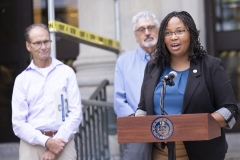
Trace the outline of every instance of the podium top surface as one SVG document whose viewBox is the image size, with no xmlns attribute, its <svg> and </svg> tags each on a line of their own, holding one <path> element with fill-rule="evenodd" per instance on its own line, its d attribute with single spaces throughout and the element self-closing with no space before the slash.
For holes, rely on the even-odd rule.
<svg viewBox="0 0 240 160">
<path fill-rule="evenodd" d="M 153 115 L 137 117 L 121 117 L 117 118 L 117 122 L 118 140 L 119 143 L 127 143 L 148 142 L 160 142 L 183 141 L 188 141 L 209 140 L 221 136 L 221 128 L 217 121 L 208 113 L 202 113 L 200 114 L 190 114 L 168 115 Z"/>
</svg>

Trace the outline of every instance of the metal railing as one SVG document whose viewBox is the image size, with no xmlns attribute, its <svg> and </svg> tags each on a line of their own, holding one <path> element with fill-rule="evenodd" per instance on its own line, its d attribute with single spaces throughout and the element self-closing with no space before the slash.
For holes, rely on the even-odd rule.
<svg viewBox="0 0 240 160">
<path fill-rule="evenodd" d="M 90 96 L 90 100 L 82 100 L 83 110 L 83 119 L 79 127 L 78 131 L 75 135 L 75 140 L 77 155 L 77 160 L 110 160 L 109 144 L 108 137 L 109 133 L 108 132 L 108 110 L 113 107 L 113 103 L 107 102 L 106 101 L 106 86 L 110 83 L 106 80 L 104 80 L 98 87 L 91 97 Z"/>
</svg>

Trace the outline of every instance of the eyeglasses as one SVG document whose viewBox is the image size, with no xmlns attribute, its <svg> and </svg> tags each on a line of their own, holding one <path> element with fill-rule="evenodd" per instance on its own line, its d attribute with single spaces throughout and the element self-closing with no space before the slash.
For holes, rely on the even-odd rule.
<svg viewBox="0 0 240 160">
<path fill-rule="evenodd" d="M 33 42 L 35 43 L 28 42 L 32 44 L 33 44 L 35 48 L 40 48 L 42 45 L 42 43 L 46 46 L 44 47 L 47 47 L 47 49 L 50 45 L 52 41 L 51 40 L 48 40 L 41 42 L 40 41 L 38 42 Z"/>
<path fill-rule="evenodd" d="M 147 28 L 143 27 L 141 27 L 138 29 L 134 31 L 137 32 L 139 34 L 144 34 L 146 29 L 150 32 L 151 32 L 155 31 L 156 27 L 157 26 L 147 26 Z"/>
<path fill-rule="evenodd" d="M 181 36 L 182 35 L 189 30 L 185 29 L 183 30 L 178 30 L 174 32 L 168 32 L 168 31 L 164 33 L 165 37 L 170 37 L 174 34 L 173 33 L 177 36 Z"/>
</svg>

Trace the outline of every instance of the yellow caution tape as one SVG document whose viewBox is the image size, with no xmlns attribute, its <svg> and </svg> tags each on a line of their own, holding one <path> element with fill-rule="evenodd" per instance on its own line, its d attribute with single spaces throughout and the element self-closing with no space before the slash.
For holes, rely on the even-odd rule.
<svg viewBox="0 0 240 160">
<path fill-rule="evenodd" d="M 61 22 L 55 21 L 49 21 L 48 23 L 49 31 L 59 32 L 63 34 L 71 37 L 75 39 L 74 40 L 78 42 L 87 44 L 95 46 L 101 48 L 113 51 L 117 53 L 119 53 L 121 48 L 120 41 L 119 41 L 102 36 L 82 30 L 78 28 Z"/>
</svg>

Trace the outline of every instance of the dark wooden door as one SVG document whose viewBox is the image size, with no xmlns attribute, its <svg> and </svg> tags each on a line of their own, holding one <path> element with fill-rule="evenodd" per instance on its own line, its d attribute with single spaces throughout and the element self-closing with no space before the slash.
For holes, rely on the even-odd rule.
<svg viewBox="0 0 240 160">
<path fill-rule="evenodd" d="M 0 64 L 0 143 L 7 142 L 12 142 L 19 141 L 18 137 L 15 136 L 12 129 L 11 114 L 12 116 L 11 104 L 11 100 L 14 81 L 17 75 L 24 70 L 27 66 L 29 62 L 30 56 L 26 49 L 25 44 L 24 31 L 26 27 L 33 23 L 32 0 L 1 0 L 0 3 Z"/>
</svg>

